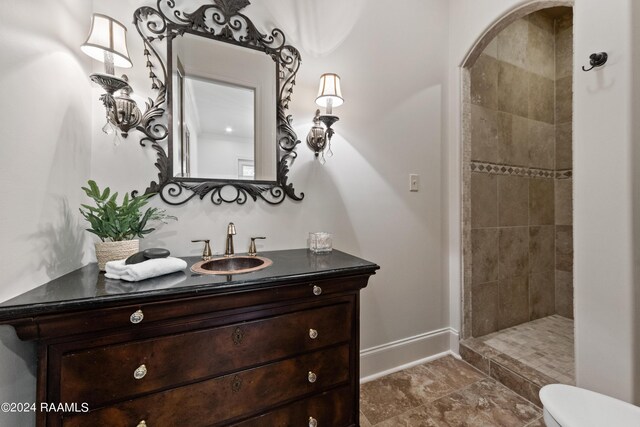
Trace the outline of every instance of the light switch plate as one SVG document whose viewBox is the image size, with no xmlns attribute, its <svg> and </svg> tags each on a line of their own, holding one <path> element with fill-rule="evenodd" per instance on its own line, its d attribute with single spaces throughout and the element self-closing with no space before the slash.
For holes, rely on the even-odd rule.
<svg viewBox="0 0 640 427">
<path fill-rule="evenodd" d="M 410 174 L 410 190 L 411 192 L 415 192 L 419 191 L 419 175 L 417 174 Z"/>
</svg>

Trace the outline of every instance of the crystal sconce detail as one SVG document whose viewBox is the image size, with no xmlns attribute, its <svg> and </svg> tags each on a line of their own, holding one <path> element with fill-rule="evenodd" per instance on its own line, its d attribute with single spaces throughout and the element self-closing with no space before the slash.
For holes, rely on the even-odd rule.
<svg viewBox="0 0 640 427">
<path fill-rule="evenodd" d="M 316 158 L 318 158 L 323 165 L 325 162 L 325 151 L 327 157 L 331 157 L 333 154 L 331 150 L 331 139 L 334 134 L 332 125 L 339 120 L 339 116 L 333 115 L 332 109 L 343 104 L 344 100 L 341 91 L 340 78 L 337 74 L 331 73 L 321 75 L 318 96 L 315 101 L 317 105 L 325 108 L 325 114 L 321 115 L 320 109 L 317 110 L 314 119 L 314 124 L 307 137 L 307 144 L 315 153 Z"/>
<path fill-rule="evenodd" d="M 127 47 L 126 38 L 127 29 L 124 25 L 110 17 L 100 14 L 94 14 L 92 18 L 92 24 L 90 33 L 85 43 L 81 46 L 81 50 L 90 57 L 105 63 L 105 73 L 95 73 L 90 75 L 90 79 L 101 86 L 106 91 L 100 98 L 106 109 L 107 124 L 103 128 L 104 133 L 111 134 L 117 128 L 125 139 L 129 130 L 136 127 L 140 122 L 142 114 L 135 102 L 130 96 L 132 89 L 125 74 L 120 78 L 114 75 L 115 66 L 123 68 L 131 68 L 132 66 Z M 113 95 L 119 91 L 118 95 Z"/>
</svg>

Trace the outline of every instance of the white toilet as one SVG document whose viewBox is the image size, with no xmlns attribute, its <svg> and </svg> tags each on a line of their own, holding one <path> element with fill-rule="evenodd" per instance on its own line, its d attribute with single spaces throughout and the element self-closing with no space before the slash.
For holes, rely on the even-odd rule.
<svg viewBox="0 0 640 427">
<path fill-rule="evenodd" d="M 547 427 L 640 427 L 640 407 L 591 391 L 563 384 L 551 384 L 542 388 L 539 395 L 544 408 L 544 420 Z"/>
</svg>

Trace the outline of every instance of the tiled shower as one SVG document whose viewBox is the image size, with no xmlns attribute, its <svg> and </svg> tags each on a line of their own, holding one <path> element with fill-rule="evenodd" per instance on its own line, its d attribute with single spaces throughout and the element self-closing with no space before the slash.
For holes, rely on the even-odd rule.
<svg viewBox="0 0 640 427">
<path fill-rule="evenodd" d="M 471 300 L 465 307 L 466 338 L 478 341 L 492 333 L 486 344 L 501 342 L 498 331 L 513 332 L 510 328 L 551 316 L 570 321 L 573 317 L 572 170 L 572 73 L 573 66 L 572 8 L 553 8 L 536 12 L 515 21 L 498 33 L 469 70 L 470 92 L 469 102 L 470 156 L 465 167 L 469 170 L 468 195 L 465 200 L 470 206 L 466 227 L 469 234 L 465 252 L 468 258 L 465 279 L 465 295 Z M 525 364 L 536 351 L 552 365 L 554 356 L 546 354 L 541 341 L 530 339 L 538 346 L 529 353 L 521 348 L 509 356 Z M 563 368 L 561 381 L 569 382 L 572 373 Z M 565 366 L 573 362 L 564 354 L 557 357 Z M 544 321 L 520 328 L 528 331 L 540 324 L 549 325 Z M 508 352 L 503 341 L 501 349 L 493 348 L 496 354 Z M 541 372 L 554 373 L 554 369 L 541 367 Z M 558 340 L 572 340 L 572 332 Z"/>
</svg>

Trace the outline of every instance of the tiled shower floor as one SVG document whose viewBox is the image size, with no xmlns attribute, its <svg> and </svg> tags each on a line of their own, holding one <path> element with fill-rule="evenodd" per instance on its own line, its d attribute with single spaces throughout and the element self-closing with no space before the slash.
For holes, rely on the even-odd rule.
<svg viewBox="0 0 640 427">
<path fill-rule="evenodd" d="M 554 383 L 575 384 L 574 329 L 574 321 L 558 315 L 553 315 L 477 338 L 466 339 L 460 342 L 460 353 L 465 360 L 534 403 L 539 403 L 538 392 L 544 385 Z"/>
<path fill-rule="evenodd" d="M 547 317 L 529 322 L 501 331 L 480 338 L 484 343 L 530 367 L 534 368 L 560 383 L 575 385 L 574 328 L 574 321 L 557 315 Z"/>
</svg>

